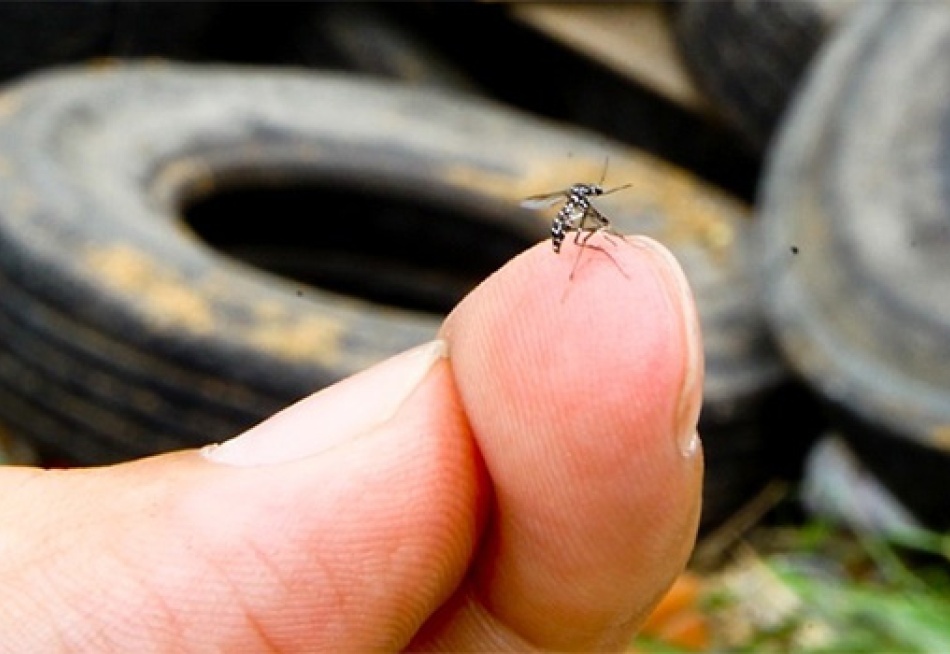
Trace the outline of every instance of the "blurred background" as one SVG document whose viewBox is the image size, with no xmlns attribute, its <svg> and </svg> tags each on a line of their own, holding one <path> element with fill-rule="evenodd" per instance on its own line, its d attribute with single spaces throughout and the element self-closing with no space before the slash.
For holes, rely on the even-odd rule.
<svg viewBox="0 0 950 654">
<path fill-rule="evenodd" d="M 527 212 L 521 199 L 583 182 L 631 186 L 597 205 L 621 231 L 647 233 L 668 245 L 687 271 L 699 304 L 708 368 L 701 428 L 708 461 L 701 537 L 692 564 L 632 648 L 639 651 L 938 651 L 950 648 L 947 528 L 950 524 L 950 159 L 947 155 L 950 93 L 950 6 L 942 2 L 884 3 L 861 0 L 688 0 L 615 4 L 163 2 L 157 1 L 0 2 L 0 418 L 0 449 L 5 463 L 62 466 L 101 464 L 226 439 L 306 394 L 432 336 L 450 307 L 505 261 L 548 235 L 552 213 Z"/>
</svg>

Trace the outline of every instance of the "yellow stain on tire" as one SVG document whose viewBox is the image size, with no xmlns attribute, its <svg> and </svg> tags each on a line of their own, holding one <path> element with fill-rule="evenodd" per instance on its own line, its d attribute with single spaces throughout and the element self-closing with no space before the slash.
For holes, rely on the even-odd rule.
<svg viewBox="0 0 950 654">
<path fill-rule="evenodd" d="M 176 325 L 195 334 L 204 335 L 213 331 L 215 322 L 208 301 L 183 278 L 172 269 L 153 260 L 150 255 L 131 246 L 110 244 L 105 246 L 94 246 L 87 249 L 84 256 L 85 264 L 108 289 L 131 298 L 134 303 L 143 309 L 150 323 L 159 327 Z"/>
<path fill-rule="evenodd" d="M 214 298 L 224 298 L 229 291 L 218 275 L 211 274 L 204 280 L 187 279 L 183 274 L 153 258 L 150 254 L 125 243 L 86 247 L 84 254 L 84 264 L 107 290 L 130 299 L 144 315 L 147 322 L 158 329 L 176 330 L 204 338 L 217 331 L 223 339 L 243 342 L 248 346 L 288 361 L 313 361 L 322 365 L 332 365 L 340 359 L 340 340 L 345 328 L 340 320 L 320 315 L 309 315 L 291 310 L 277 301 L 261 305 L 260 312 L 249 298 L 245 310 L 253 319 L 227 322 L 221 314 L 216 315 Z"/>
<path fill-rule="evenodd" d="M 945 452 L 950 452 L 950 424 L 942 424 L 932 428 L 930 431 L 930 441 L 936 448 Z"/>
</svg>

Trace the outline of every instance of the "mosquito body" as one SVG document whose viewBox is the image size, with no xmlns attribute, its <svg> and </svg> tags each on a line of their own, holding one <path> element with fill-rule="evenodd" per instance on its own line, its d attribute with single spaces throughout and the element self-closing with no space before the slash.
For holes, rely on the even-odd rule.
<svg viewBox="0 0 950 654">
<path fill-rule="evenodd" d="M 577 183 L 566 189 L 527 198 L 522 202 L 522 206 L 535 209 L 554 205 L 558 202 L 564 202 L 551 224 L 552 248 L 558 254 L 568 233 L 575 232 L 575 242 L 584 245 L 594 233 L 601 231 L 611 232 L 610 221 L 591 203 L 591 198 L 608 194 L 629 187 L 629 184 L 605 191 L 600 184 Z"/>
</svg>

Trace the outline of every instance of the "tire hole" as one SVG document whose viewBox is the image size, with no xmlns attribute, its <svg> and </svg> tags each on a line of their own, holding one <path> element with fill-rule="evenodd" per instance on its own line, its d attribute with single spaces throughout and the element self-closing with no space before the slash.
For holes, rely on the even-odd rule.
<svg viewBox="0 0 950 654">
<path fill-rule="evenodd" d="M 395 307 L 445 314 L 484 278 L 541 237 L 531 240 L 527 228 L 518 233 L 502 226 L 495 217 L 476 215 L 465 209 L 449 209 L 413 199 L 358 190 L 299 184 L 277 187 L 234 187 L 192 200 L 182 209 L 185 222 L 201 239 L 220 252 L 258 268 L 312 286 Z"/>
</svg>

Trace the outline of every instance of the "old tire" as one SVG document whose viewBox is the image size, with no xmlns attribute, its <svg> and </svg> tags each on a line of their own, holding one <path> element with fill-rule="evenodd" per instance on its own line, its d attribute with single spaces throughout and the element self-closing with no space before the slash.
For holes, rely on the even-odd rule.
<svg viewBox="0 0 950 654">
<path fill-rule="evenodd" d="M 768 170 L 761 205 L 761 240 L 767 313 L 789 362 L 827 399 L 857 453 L 918 516 L 935 526 L 950 527 L 950 496 L 946 483 L 950 469 L 950 189 L 946 183 L 950 162 L 947 136 L 950 120 L 950 9 L 942 3 L 867 3 L 828 45 L 805 83 L 778 140 Z"/>
<path fill-rule="evenodd" d="M 704 327 L 708 366 L 703 427 L 709 466 L 706 522 L 719 520 L 770 474 L 754 415 L 782 376 L 750 292 L 749 229 L 741 206 L 681 171 L 638 152 L 469 97 L 343 77 L 282 70 L 138 65 L 110 69 L 57 71 L 38 75 L 0 96 L 0 420 L 13 429 L 80 462 L 108 461 L 225 438 L 300 396 L 432 336 L 439 321 L 436 315 L 403 310 L 292 283 L 223 256 L 182 226 L 182 206 L 190 199 L 245 185 L 358 185 L 363 193 L 386 192 L 445 206 L 528 241 L 542 238 L 548 220 L 516 209 L 520 198 L 582 179 L 597 179 L 608 156 L 609 179 L 633 182 L 630 191 L 610 197 L 609 211 L 621 230 L 651 233 L 666 242 L 680 258 L 694 286 Z M 302 214 L 324 229 L 333 229 L 334 207 L 318 204 Z M 413 235 L 405 234 L 388 245 L 398 254 Z M 445 242 L 456 254 L 479 243 Z"/>
<path fill-rule="evenodd" d="M 801 77 L 822 42 L 855 0 L 727 0 L 712 2 L 705 0 L 686 0 L 676 8 L 675 31 L 681 52 L 698 85 L 731 126 L 743 135 L 749 144 L 760 151 L 765 148 Z"/>
</svg>

